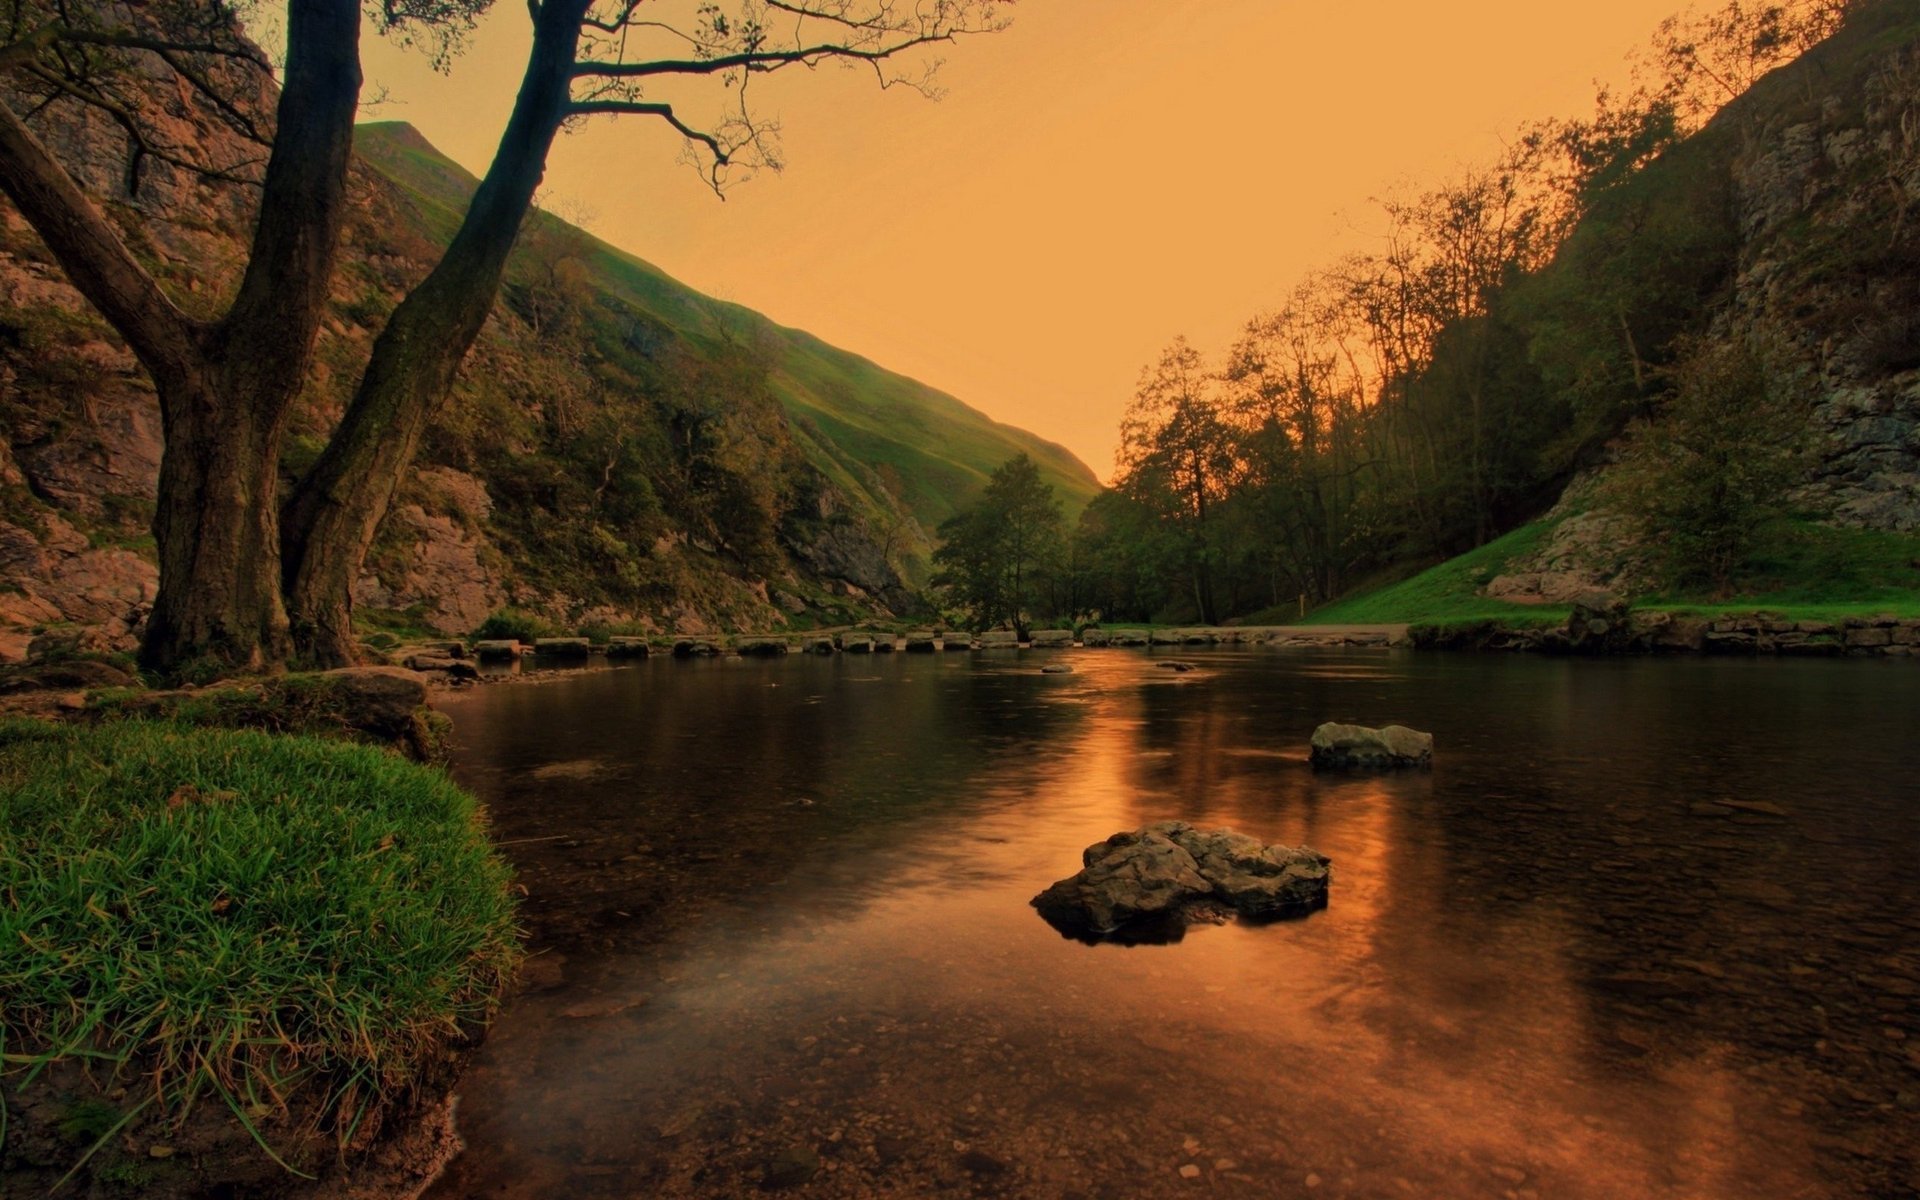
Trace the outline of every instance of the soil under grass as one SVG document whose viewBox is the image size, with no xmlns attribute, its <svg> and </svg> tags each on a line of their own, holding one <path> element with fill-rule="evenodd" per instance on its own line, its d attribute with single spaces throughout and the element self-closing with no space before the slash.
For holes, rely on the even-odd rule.
<svg viewBox="0 0 1920 1200">
<path fill-rule="evenodd" d="M 507 868 L 490 848 L 476 802 L 444 775 L 375 748 L 305 738 L 134 721 L 78 726 L 12 721 L 0 724 L 0 1027 L 7 1129 L 0 1172 L 39 1191 L 79 1163 L 78 1194 L 204 1195 L 223 1177 L 258 1195 L 377 1142 L 384 1125 L 445 1089 L 451 1063 L 484 1025 L 519 958 Z"/>
</svg>

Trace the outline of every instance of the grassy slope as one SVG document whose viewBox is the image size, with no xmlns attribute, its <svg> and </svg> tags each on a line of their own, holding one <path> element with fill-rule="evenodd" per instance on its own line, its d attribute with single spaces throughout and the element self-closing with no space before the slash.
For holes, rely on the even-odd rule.
<svg viewBox="0 0 1920 1200">
<path fill-rule="evenodd" d="M 750 344 L 771 345 L 775 351 L 774 388 L 790 415 L 801 420 L 797 433 L 819 469 L 857 501 L 882 510 L 865 467 L 893 466 L 905 485 L 904 503 L 928 530 L 969 499 L 995 467 L 1020 452 L 1029 453 L 1074 517 L 1100 486 L 1091 471 L 1065 448 L 991 419 L 950 396 L 798 330 L 779 326 L 752 310 L 700 294 L 633 255 L 596 240 L 590 268 L 594 286 L 662 321 L 696 346 L 729 332 Z M 439 240 L 449 239 L 476 181 L 404 122 L 362 124 L 357 133 L 357 151 L 363 159 L 408 194 L 428 230 Z"/>
<path fill-rule="evenodd" d="M 1797 523 L 1750 564 L 1739 595 L 1729 598 L 1675 592 L 1640 598 L 1636 607 L 1700 614 L 1771 613 L 1785 618 L 1817 620 L 1880 614 L 1920 617 L 1920 535 L 1849 529 Z M 1543 520 L 1522 527 L 1497 540 L 1399 582 L 1331 603 L 1311 614 L 1307 623 L 1452 623 L 1496 619 L 1519 623 L 1557 623 L 1568 615 L 1566 606 L 1519 605 L 1481 597 L 1479 587 L 1504 570 L 1508 561 L 1528 555 L 1551 527 Z"/>
</svg>

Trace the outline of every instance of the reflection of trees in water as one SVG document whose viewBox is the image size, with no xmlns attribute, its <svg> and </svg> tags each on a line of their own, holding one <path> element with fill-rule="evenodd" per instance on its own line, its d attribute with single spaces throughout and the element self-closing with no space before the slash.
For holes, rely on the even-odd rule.
<svg viewBox="0 0 1920 1200">
<path fill-rule="evenodd" d="M 1794 1081 L 1824 1123 L 1881 1138 L 1880 1171 L 1912 1170 L 1912 1150 L 1889 1154 L 1910 1114 L 1874 1110 L 1910 1084 L 1910 1067 L 1883 1033 L 1888 995 L 1873 981 L 1890 979 L 1909 997 L 1920 993 L 1920 884 L 1911 869 L 1920 841 L 1915 787 L 1895 748 L 1920 692 L 1913 681 L 1841 664 L 1619 662 L 1510 664 L 1454 659 L 1456 679 L 1429 681 L 1458 698 L 1459 719 L 1486 722 L 1441 732 L 1433 806 L 1405 814 L 1383 903 L 1393 910 L 1379 954 L 1402 979 L 1446 980 L 1445 962 L 1507 964 L 1459 987 L 1543 991 L 1556 961 L 1571 985 L 1582 1037 L 1567 1046 L 1595 1069 L 1645 1073 L 1682 1058 L 1731 1054 L 1731 1068 L 1760 1064 Z M 1818 1044 L 1855 1048 L 1816 1057 Z"/>
<path fill-rule="evenodd" d="M 858 900 L 861 867 L 932 820 L 951 822 L 962 837 L 969 803 L 995 794 L 994 776 L 1027 769 L 1065 743 L 1085 709 L 1056 702 L 1034 675 L 981 671 L 958 659 L 888 656 L 867 660 L 854 658 L 661 662 L 552 684 L 509 686 L 452 706 L 456 718 L 458 774 L 490 804 L 497 833 L 529 889 L 525 912 L 537 942 L 568 945 L 575 951 L 651 938 L 688 911 L 778 888 L 831 882 L 844 902 Z"/>
</svg>

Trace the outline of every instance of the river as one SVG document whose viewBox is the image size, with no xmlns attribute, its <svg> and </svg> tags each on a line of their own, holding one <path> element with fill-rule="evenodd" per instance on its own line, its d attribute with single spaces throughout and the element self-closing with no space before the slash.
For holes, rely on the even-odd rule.
<svg viewBox="0 0 1920 1200">
<path fill-rule="evenodd" d="M 458 1121 L 469 1145 L 431 1195 L 453 1197 L 718 1197 L 789 1188 L 798 1196 L 1808 1197 L 1920 1195 L 1920 672 L 1903 662 L 1542 659 L 1538 657 L 1255 649 L 1179 653 L 1200 669 L 1176 674 L 1134 649 L 664 661 L 451 695 L 456 777 L 482 797 L 527 893 L 528 989 L 508 1005 L 462 1087 Z M 1059 937 L 1027 903 L 1109 833 L 1172 817 L 1319 849 L 1335 863 L 1330 907 L 1298 922 L 1196 928 L 1172 946 L 1088 946 Z M 1409 724 L 1437 735 L 1433 769 L 1385 775 L 1316 774 L 1305 761 L 1308 734 L 1322 720 Z"/>
</svg>

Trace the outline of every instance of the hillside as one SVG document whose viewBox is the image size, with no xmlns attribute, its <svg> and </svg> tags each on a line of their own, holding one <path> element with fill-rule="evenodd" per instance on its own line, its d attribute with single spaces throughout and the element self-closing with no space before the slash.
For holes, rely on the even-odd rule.
<svg viewBox="0 0 1920 1200">
<path fill-rule="evenodd" d="M 504 294 L 382 527 L 354 599 L 362 627 L 466 633 L 503 608 L 555 625 L 692 630 L 833 624 L 911 612 L 931 548 L 927 534 L 1009 457 L 1027 452 L 1074 510 L 1098 489 L 1092 473 L 1064 449 L 992 420 L 955 399 L 746 309 L 698 294 L 643 261 L 538 213 L 517 247 Z M 9 207 L 0 233 L 0 611 L 0 655 L 19 656 L 39 630 L 92 628 L 111 646 L 128 647 L 155 590 L 149 524 L 162 437 L 151 386 L 122 345 L 71 288 L 31 231 Z M 476 182 L 404 124 L 363 127 L 353 179 L 354 208 L 311 383 L 290 429 L 282 464 L 289 479 L 317 453 L 387 312 L 430 269 Z M 249 188 L 194 177 L 165 163 L 146 173 L 139 193 L 125 195 L 124 142 L 95 116 L 54 105 L 36 118 L 39 131 L 120 223 L 186 307 L 211 311 L 236 283 L 251 220 Z M 160 98 L 187 135 L 238 162 L 248 156 L 189 96 Z"/>
<path fill-rule="evenodd" d="M 631 254 L 582 233 L 587 286 L 653 317 L 696 345 L 710 349 L 724 338 L 759 347 L 771 357 L 773 389 L 790 416 L 800 423 L 801 437 L 816 465 L 871 513 L 886 512 L 890 498 L 875 491 L 874 469 L 892 467 L 900 500 L 923 529 L 931 530 L 982 485 L 993 468 L 1018 453 L 1028 453 L 1074 514 L 1099 488 L 1091 471 L 1065 448 L 989 418 L 955 398 L 796 329 L 780 326 L 746 307 L 706 297 Z M 362 124 L 356 137 L 356 153 L 404 192 L 424 222 L 440 237 L 449 236 L 477 181 L 404 121 Z"/>
</svg>

